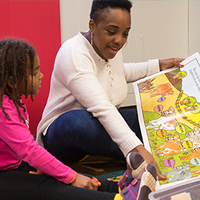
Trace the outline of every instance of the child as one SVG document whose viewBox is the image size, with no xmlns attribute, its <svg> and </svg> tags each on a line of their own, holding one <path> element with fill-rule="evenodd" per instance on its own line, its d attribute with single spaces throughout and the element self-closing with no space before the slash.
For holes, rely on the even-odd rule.
<svg viewBox="0 0 200 200">
<path fill-rule="evenodd" d="M 128 168 L 122 179 L 119 183 L 102 179 L 98 180 L 78 173 L 73 170 L 59 161 L 43 148 L 36 143 L 28 128 L 28 117 L 26 107 L 21 100 L 22 94 L 27 98 L 30 94 L 33 101 L 33 96 L 38 93 L 41 86 L 41 82 L 43 75 L 40 71 L 40 65 L 38 56 L 33 46 L 21 40 L 5 39 L 0 42 L 0 131 L 0 198 L 3 200 L 19 200 L 23 199 L 34 200 L 46 199 L 51 200 L 62 200 L 66 199 L 71 200 L 82 200 L 123 199 L 129 200 L 138 198 L 143 200 L 148 199 L 148 194 L 155 189 L 156 175 L 156 171 L 153 165 L 147 164 L 139 153 L 130 153 L 127 158 Z M 29 171 L 37 171 L 38 170 L 44 174 L 38 175 L 34 173 L 29 173 Z M 97 186 L 100 180 L 101 185 Z"/>
</svg>

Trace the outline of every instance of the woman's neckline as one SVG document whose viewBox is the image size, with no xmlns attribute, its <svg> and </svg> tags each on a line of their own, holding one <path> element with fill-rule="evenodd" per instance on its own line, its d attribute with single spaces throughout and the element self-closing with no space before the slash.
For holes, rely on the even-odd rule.
<svg viewBox="0 0 200 200">
<path fill-rule="evenodd" d="M 109 60 L 104 58 L 102 58 L 104 57 L 100 55 L 102 55 L 98 48 L 97 48 L 95 44 L 92 45 L 91 42 L 91 35 L 90 31 L 86 31 L 88 32 L 81 32 L 81 33 L 89 42 L 91 46 L 101 59 L 103 59 L 107 64 Z"/>
</svg>

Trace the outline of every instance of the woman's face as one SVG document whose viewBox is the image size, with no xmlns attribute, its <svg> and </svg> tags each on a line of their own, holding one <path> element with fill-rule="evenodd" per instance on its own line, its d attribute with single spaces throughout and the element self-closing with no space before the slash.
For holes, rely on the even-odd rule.
<svg viewBox="0 0 200 200">
<path fill-rule="evenodd" d="M 90 20 L 90 30 L 92 34 L 93 32 L 93 46 L 96 52 L 104 59 L 112 59 L 123 46 L 126 43 L 131 26 L 131 21 L 129 12 L 127 10 L 117 9 L 113 9 L 109 8 L 99 15 L 99 21 L 96 25 L 93 20 Z"/>
</svg>

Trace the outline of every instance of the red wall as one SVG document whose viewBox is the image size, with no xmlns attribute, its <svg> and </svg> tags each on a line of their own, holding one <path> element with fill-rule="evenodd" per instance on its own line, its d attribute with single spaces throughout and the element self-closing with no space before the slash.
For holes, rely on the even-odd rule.
<svg viewBox="0 0 200 200">
<path fill-rule="evenodd" d="M 1 7 L 0 16 L 0 39 L 1 39 L 7 36 L 11 36 L 28 40 L 30 42 L 34 45 L 37 50 L 40 60 L 40 69 L 44 76 L 42 82 L 42 86 L 38 95 L 34 96 L 34 102 L 31 102 L 29 97 L 25 102 L 28 108 L 30 123 L 30 127 L 32 134 L 36 133 L 37 124 L 39 123 L 48 95 L 50 84 L 50 79 L 53 67 L 54 60 L 57 52 L 61 44 L 60 21 L 60 17 L 59 0 L 0 0 L 0 9 Z"/>
</svg>

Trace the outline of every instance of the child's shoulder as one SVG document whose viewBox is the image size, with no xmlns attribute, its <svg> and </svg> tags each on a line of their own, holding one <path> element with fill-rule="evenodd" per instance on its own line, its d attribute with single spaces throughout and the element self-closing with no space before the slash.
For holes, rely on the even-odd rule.
<svg viewBox="0 0 200 200">
<path fill-rule="evenodd" d="M 2 103 L 2 107 L 3 105 L 4 109 L 11 107 L 13 108 L 14 106 L 13 100 L 9 98 L 5 93 L 3 96 Z"/>
<path fill-rule="evenodd" d="M 3 97 L 2 106 L 3 107 L 5 112 L 9 115 L 9 114 L 14 115 L 16 114 L 18 116 L 19 114 L 12 99 L 11 99 L 6 95 L 4 93 Z M 27 115 L 26 110 L 24 113 L 24 109 L 19 106 L 19 110 L 23 116 L 26 116 Z M 4 113 L 2 112 L 0 112 L 1 113 L 0 115 L 3 114 L 4 116 Z M 22 105 L 26 108 L 25 104 Z"/>
</svg>

